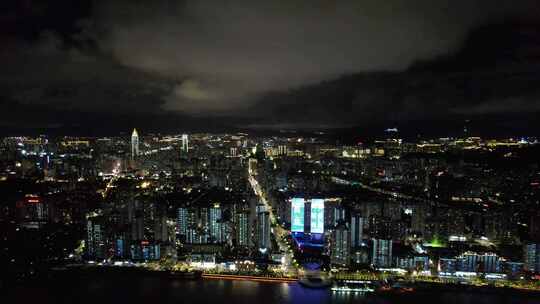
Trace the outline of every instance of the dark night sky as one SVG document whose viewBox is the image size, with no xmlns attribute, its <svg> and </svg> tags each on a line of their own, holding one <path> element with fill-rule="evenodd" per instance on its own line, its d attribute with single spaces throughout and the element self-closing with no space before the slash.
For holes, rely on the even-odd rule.
<svg viewBox="0 0 540 304">
<path fill-rule="evenodd" d="M 535 1 L 501 1 L 494 5 L 494 0 L 342 1 L 261 1 L 114 1 L 59 0 L 55 1 L 5 0 L 0 5 L 0 133 L 29 132 L 79 132 L 83 134 L 115 133 L 135 126 L 151 131 L 210 130 L 241 128 L 348 128 L 367 133 L 393 125 L 411 133 L 440 135 L 458 130 L 465 119 L 473 120 L 479 133 L 495 135 L 511 133 L 538 135 L 540 104 L 540 23 L 536 23 L 540 5 Z"/>
</svg>

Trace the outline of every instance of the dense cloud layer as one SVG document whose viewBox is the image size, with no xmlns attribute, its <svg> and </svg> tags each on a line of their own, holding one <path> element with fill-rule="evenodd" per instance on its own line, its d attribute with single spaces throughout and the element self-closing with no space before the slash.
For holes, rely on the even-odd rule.
<svg viewBox="0 0 540 304">
<path fill-rule="evenodd" d="M 168 0 L 129 6 L 123 3 L 102 6 L 97 18 L 108 34 L 99 42 L 124 65 L 178 79 L 178 85 L 166 99 L 165 109 L 192 113 L 225 112 L 244 106 L 262 93 L 270 91 L 280 91 L 335 78 L 344 74 L 380 70 L 402 70 L 415 61 L 429 58 L 454 51 L 472 27 L 489 19 L 527 8 L 508 3 L 494 6 L 492 1 L 389 1 L 279 1 L 270 3 L 257 1 L 229 1 L 219 4 L 215 1 L 187 1 L 177 5 Z"/>
<path fill-rule="evenodd" d="M 465 42 L 471 30 L 480 25 L 509 18 L 525 21 L 539 12 L 536 1 L 503 2 L 495 5 L 492 0 L 435 1 L 431 0 L 339 1 L 187 1 L 82 1 L 78 4 L 67 0 L 46 4 L 40 1 L 12 1 L 15 9 L 0 15 L 0 40 L 5 47 L 0 50 L 0 63 L 4 70 L 0 77 L 0 107 L 23 113 L 36 106 L 50 113 L 69 112 L 120 115 L 146 115 L 150 119 L 164 115 L 207 117 L 221 116 L 224 122 L 239 125 L 313 126 L 315 121 L 324 127 L 413 119 L 437 119 L 443 115 L 494 114 L 540 110 L 535 98 L 540 93 L 520 84 L 540 80 L 533 71 L 518 72 L 518 78 L 512 70 L 501 73 L 498 67 L 490 63 L 490 71 L 467 70 L 469 65 L 502 46 L 500 56 L 507 56 L 505 48 L 514 42 L 478 50 L 468 50 L 467 54 L 481 53 L 466 59 L 459 74 L 447 72 L 428 73 L 406 70 L 419 61 L 427 62 L 428 70 L 432 68 L 434 58 L 457 52 L 473 43 Z M 3 125 L 19 125 L 21 119 L 3 110 Z M 58 117 L 34 115 L 45 122 L 57 124 Z M 521 54 L 537 47 L 533 46 L 516 52 Z M 495 85 L 504 88 L 491 91 Z M 357 74 L 362 76 L 339 77 Z"/>
</svg>

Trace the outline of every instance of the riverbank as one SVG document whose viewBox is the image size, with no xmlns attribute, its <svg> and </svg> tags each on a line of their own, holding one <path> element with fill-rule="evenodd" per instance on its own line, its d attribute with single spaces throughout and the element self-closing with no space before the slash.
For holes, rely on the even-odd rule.
<svg viewBox="0 0 540 304">
<path fill-rule="evenodd" d="M 275 277 L 253 276 L 244 275 L 222 274 L 202 274 L 202 279 L 210 279 L 233 280 L 243 280 L 260 282 L 264 282 L 287 283 L 294 283 L 299 280 L 295 278 L 279 278 Z"/>
<path fill-rule="evenodd" d="M 201 279 L 210 280 L 247 281 L 270 283 L 285 283 L 290 284 L 299 282 L 298 278 L 262 276 L 253 274 L 229 274 L 207 273 L 200 271 L 193 270 L 187 271 L 177 271 L 155 270 L 147 267 L 135 266 L 126 266 L 84 265 L 80 264 L 67 267 L 58 267 L 51 270 L 28 282 L 13 284 L 4 284 L 4 287 L 17 285 L 38 284 L 44 280 L 53 280 L 57 279 L 95 277 L 119 278 L 127 276 L 134 277 L 149 278 L 153 277 L 171 280 L 197 280 Z M 372 282 L 377 286 L 386 286 L 386 288 L 377 288 L 377 293 L 390 294 L 437 292 L 459 292 L 464 291 L 483 294 L 526 294 L 531 296 L 540 298 L 540 290 L 536 289 L 528 289 L 512 287 L 505 287 L 489 285 L 481 285 L 450 283 L 415 281 L 400 280 L 395 282 L 401 284 L 403 288 L 396 288 L 392 287 L 393 283 L 388 283 L 373 278 Z M 330 289 L 330 283 L 326 286 L 322 286 L 321 289 Z"/>
<path fill-rule="evenodd" d="M 416 292 L 423 292 L 427 291 L 431 292 L 436 291 L 467 291 L 479 293 L 502 294 L 516 293 L 523 294 L 529 294 L 540 298 L 540 290 L 536 289 L 530 289 L 511 287 L 505 287 L 489 285 L 480 285 L 482 286 L 467 284 L 445 283 L 423 282 L 413 282 L 411 283 L 407 283 L 407 286 L 413 287 Z"/>
<path fill-rule="evenodd" d="M 105 274 L 94 272 L 83 275 L 73 272 L 67 272 L 58 277 L 40 281 L 35 284 L 10 288 L 0 293 L 0 303 L 38 303 L 42 304 L 57 303 L 105 304 L 112 303 L 183 303 L 187 302 L 195 304 L 212 303 L 216 304 L 237 303 L 255 303 L 259 304 L 292 303 L 326 304 L 330 303 L 347 304 L 359 303 L 368 304 L 405 304 L 428 303 L 446 304 L 465 303 L 514 304 L 540 304 L 540 297 L 523 293 L 481 293 L 473 291 L 454 289 L 449 291 L 442 289 L 426 289 L 404 294 L 394 293 L 370 293 L 336 292 L 329 289 L 318 289 L 306 288 L 297 282 L 285 283 L 270 283 L 248 280 L 213 279 L 173 280 L 163 276 L 142 274 L 138 275 L 112 271 Z"/>
</svg>

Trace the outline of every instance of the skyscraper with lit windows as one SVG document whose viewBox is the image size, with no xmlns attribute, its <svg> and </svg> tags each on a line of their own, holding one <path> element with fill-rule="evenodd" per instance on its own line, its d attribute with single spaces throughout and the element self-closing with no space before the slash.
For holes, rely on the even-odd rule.
<svg viewBox="0 0 540 304">
<path fill-rule="evenodd" d="M 209 208 L 209 219 L 208 223 L 211 242 L 216 243 L 220 243 L 224 242 L 223 235 L 222 212 L 221 208 L 219 204 L 214 204 L 213 207 Z"/>
<path fill-rule="evenodd" d="M 364 220 L 361 215 L 361 214 L 357 212 L 353 212 L 351 215 L 350 225 L 351 241 L 351 247 L 353 248 L 357 248 L 361 247 L 362 243 L 363 233 L 363 228 Z"/>
<path fill-rule="evenodd" d="M 250 243 L 250 238 L 249 215 L 249 211 L 242 211 L 238 213 L 237 212 L 235 222 L 236 226 L 235 231 L 236 229 L 236 242 L 237 246 L 246 247 L 248 247 Z"/>
<path fill-rule="evenodd" d="M 331 263 L 337 265 L 347 266 L 349 264 L 350 256 L 350 231 L 346 224 L 347 223 L 340 222 L 332 231 L 331 238 L 330 253 Z"/>
<path fill-rule="evenodd" d="M 535 273 L 539 273 L 540 271 L 540 244 L 536 243 L 532 243 L 524 245 L 524 266 L 525 270 Z"/>
<path fill-rule="evenodd" d="M 392 240 L 382 239 L 372 239 L 372 264 L 376 267 L 390 267 L 392 264 Z"/>
<path fill-rule="evenodd" d="M 182 151 L 187 153 L 189 150 L 189 139 L 188 134 L 182 134 Z"/>
<path fill-rule="evenodd" d="M 131 137 L 131 159 L 134 160 L 139 154 L 139 138 L 137 130 L 134 127 Z"/>
<path fill-rule="evenodd" d="M 256 230 L 257 242 L 259 250 L 264 251 L 268 250 L 271 246 L 270 235 L 270 222 L 269 213 L 264 205 L 259 205 L 256 207 L 257 219 L 257 228 Z"/>
<path fill-rule="evenodd" d="M 188 222 L 187 224 L 188 218 L 188 212 L 187 208 L 178 208 L 177 211 L 177 230 L 178 234 L 181 238 L 182 241 L 186 238 L 188 229 Z"/>
<path fill-rule="evenodd" d="M 95 216 L 97 217 L 89 217 L 87 220 L 87 228 L 86 251 L 87 257 L 90 259 L 96 259 L 100 260 L 104 258 L 106 253 L 105 246 L 105 237 L 104 233 L 105 231 L 103 223 L 104 223 L 104 218 Z"/>
</svg>

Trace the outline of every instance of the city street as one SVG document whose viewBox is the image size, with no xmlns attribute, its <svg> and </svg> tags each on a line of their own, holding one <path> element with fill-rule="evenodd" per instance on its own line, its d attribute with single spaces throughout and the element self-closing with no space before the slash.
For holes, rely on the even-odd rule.
<svg viewBox="0 0 540 304">
<path fill-rule="evenodd" d="M 272 225 L 272 233 L 281 253 L 283 253 L 282 265 L 284 269 L 284 271 L 292 275 L 297 274 L 297 265 L 294 265 L 294 256 L 292 250 L 289 245 L 285 240 L 287 235 L 288 235 L 288 231 L 279 225 L 278 221 L 277 221 L 272 207 L 268 201 L 265 194 L 260 185 L 256 179 L 255 175 L 249 172 L 249 181 L 252 188 L 254 192 L 259 198 L 260 202 L 265 206 L 269 213 L 270 218 Z"/>
</svg>

